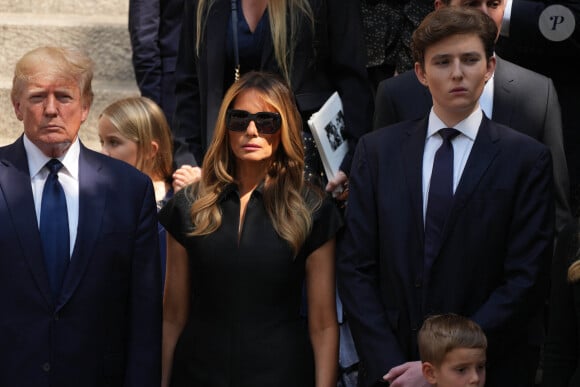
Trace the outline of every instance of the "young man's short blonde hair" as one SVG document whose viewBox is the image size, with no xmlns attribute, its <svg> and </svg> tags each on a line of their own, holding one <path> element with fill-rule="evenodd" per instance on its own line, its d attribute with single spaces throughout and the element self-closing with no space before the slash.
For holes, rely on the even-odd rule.
<svg viewBox="0 0 580 387">
<path fill-rule="evenodd" d="M 467 318 L 456 314 L 443 314 L 429 317 L 425 320 L 418 334 L 418 343 L 421 361 L 430 363 L 436 366 L 440 366 L 444 359 L 447 353 L 457 348 L 470 348 L 487 350 L 487 340 L 483 331 L 479 325 Z"/>
</svg>

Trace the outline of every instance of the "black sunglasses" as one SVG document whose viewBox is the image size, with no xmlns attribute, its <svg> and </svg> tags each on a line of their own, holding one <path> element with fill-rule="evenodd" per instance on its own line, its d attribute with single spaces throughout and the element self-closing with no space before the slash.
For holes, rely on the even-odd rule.
<svg viewBox="0 0 580 387">
<path fill-rule="evenodd" d="M 226 125 L 227 129 L 234 131 L 242 132 L 246 131 L 250 121 L 254 121 L 256 127 L 259 133 L 268 134 L 272 134 L 278 131 L 281 127 L 282 120 L 280 114 L 272 112 L 259 112 L 252 114 L 244 110 L 231 109 L 227 111 L 226 118 Z"/>
</svg>

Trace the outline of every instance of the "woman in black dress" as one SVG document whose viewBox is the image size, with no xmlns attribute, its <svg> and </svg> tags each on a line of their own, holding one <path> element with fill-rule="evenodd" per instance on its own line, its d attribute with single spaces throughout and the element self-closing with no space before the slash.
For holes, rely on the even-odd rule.
<svg viewBox="0 0 580 387">
<path fill-rule="evenodd" d="M 160 220 L 168 232 L 168 250 L 163 325 L 163 386 L 290 386 L 336 386 L 338 350 L 338 328 L 335 308 L 334 239 L 342 221 L 335 205 L 314 189 L 305 185 L 303 175 L 304 166 L 300 116 L 289 88 L 276 76 L 253 72 L 245 75 L 230 87 L 221 106 L 213 140 L 204 159 L 202 180 L 178 192 L 160 213 Z M 301 318 L 300 311 L 303 280 L 306 284 L 308 307 L 308 322 Z"/>
</svg>

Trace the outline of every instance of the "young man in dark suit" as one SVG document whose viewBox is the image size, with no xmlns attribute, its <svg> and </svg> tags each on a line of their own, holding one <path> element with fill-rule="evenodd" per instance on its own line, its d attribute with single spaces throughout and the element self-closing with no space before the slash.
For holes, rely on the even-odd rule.
<svg viewBox="0 0 580 387">
<path fill-rule="evenodd" d="M 560 232 L 571 219 L 569 200 L 570 190 L 569 177 L 563 141 L 562 121 L 558 96 L 552 80 L 544 76 L 516 65 L 495 55 L 497 64 L 493 78 L 484 89 L 481 102 L 485 115 L 495 122 L 508 126 L 541 142 L 550 148 L 553 162 L 556 217 L 556 229 Z M 376 95 L 374 125 L 375 129 L 406 120 L 422 117 L 431 109 L 432 101 L 428 89 L 419 83 L 413 72 L 406 72 L 380 83 Z M 486 0 L 435 0 L 435 9 L 450 6 L 465 6 L 480 9 L 493 19 L 498 29 L 501 28 L 506 4 L 505 0 L 498 0 L 490 3 Z"/>
<path fill-rule="evenodd" d="M 350 178 L 350 194 L 346 214 L 346 228 L 338 248 L 338 285 L 361 361 L 359 385 L 366 387 L 388 380 L 393 387 L 414 387 L 426 385 L 418 358 L 417 331 L 426 317 L 432 314 L 455 313 L 471 318 L 483 328 L 489 340 L 487 387 L 528 386 L 535 370 L 528 367 L 529 334 L 541 336 L 541 327 L 536 332 L 529 321 L 542 309 L 549 262 L 552 251 L 554 211 L 553 206 L 551 155 L 548 148 L 531 138 L 486 118 L 479 104 L 480 96 L 495 67 L 493 48 L 497 28 L 491 19 L 479 11 L 466 8 L 446 7 L 428 15 L 413 35 L 415 73 L 420 83 L 431 90 L 433 107 L 426 117 L 397 124 L 364 136 L 357 147 Z"/>
<path fill-rule="evenodd" d="M 15 142 L 0 149 L 0 306 L 0 386 L 119 387 L 158 387 L 160 383 L 161 315 L 161 288 L 156 205 L 151 180 L 130 165 L 84 148 L 78 137 L 79 128 L 88 116 L 92 99 L 92 60 L 77 50 L 42 46 L 25 54 L 16 65 L 11 98 L 16 117 L 23 122 L 24 132 Z"/>
</svg>

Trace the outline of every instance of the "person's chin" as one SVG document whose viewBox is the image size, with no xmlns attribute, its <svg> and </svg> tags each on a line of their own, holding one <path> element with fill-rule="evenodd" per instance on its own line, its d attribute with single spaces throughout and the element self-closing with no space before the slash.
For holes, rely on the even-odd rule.
<svg viewBox="0 0 580 387">
<path fill-rule="evenodd" d="M 68 149 L 71 146 L 72 142 L 69 138 L 65 140 L 61 139 L 60 140 L 50 141 L 44 141 L 41 147 L 46 155 L 54 158 L 61 157 Z"/>
<path fill-rule="evenodd" d="M 456 112 L 466 112 L 470 113 L 473 112 L 478 105 L 477 102 L 472 101 L 470 98 L 464 98 L 460 99 L 456 99 L 450 106 L 451 109 Z"/>
</svg>

